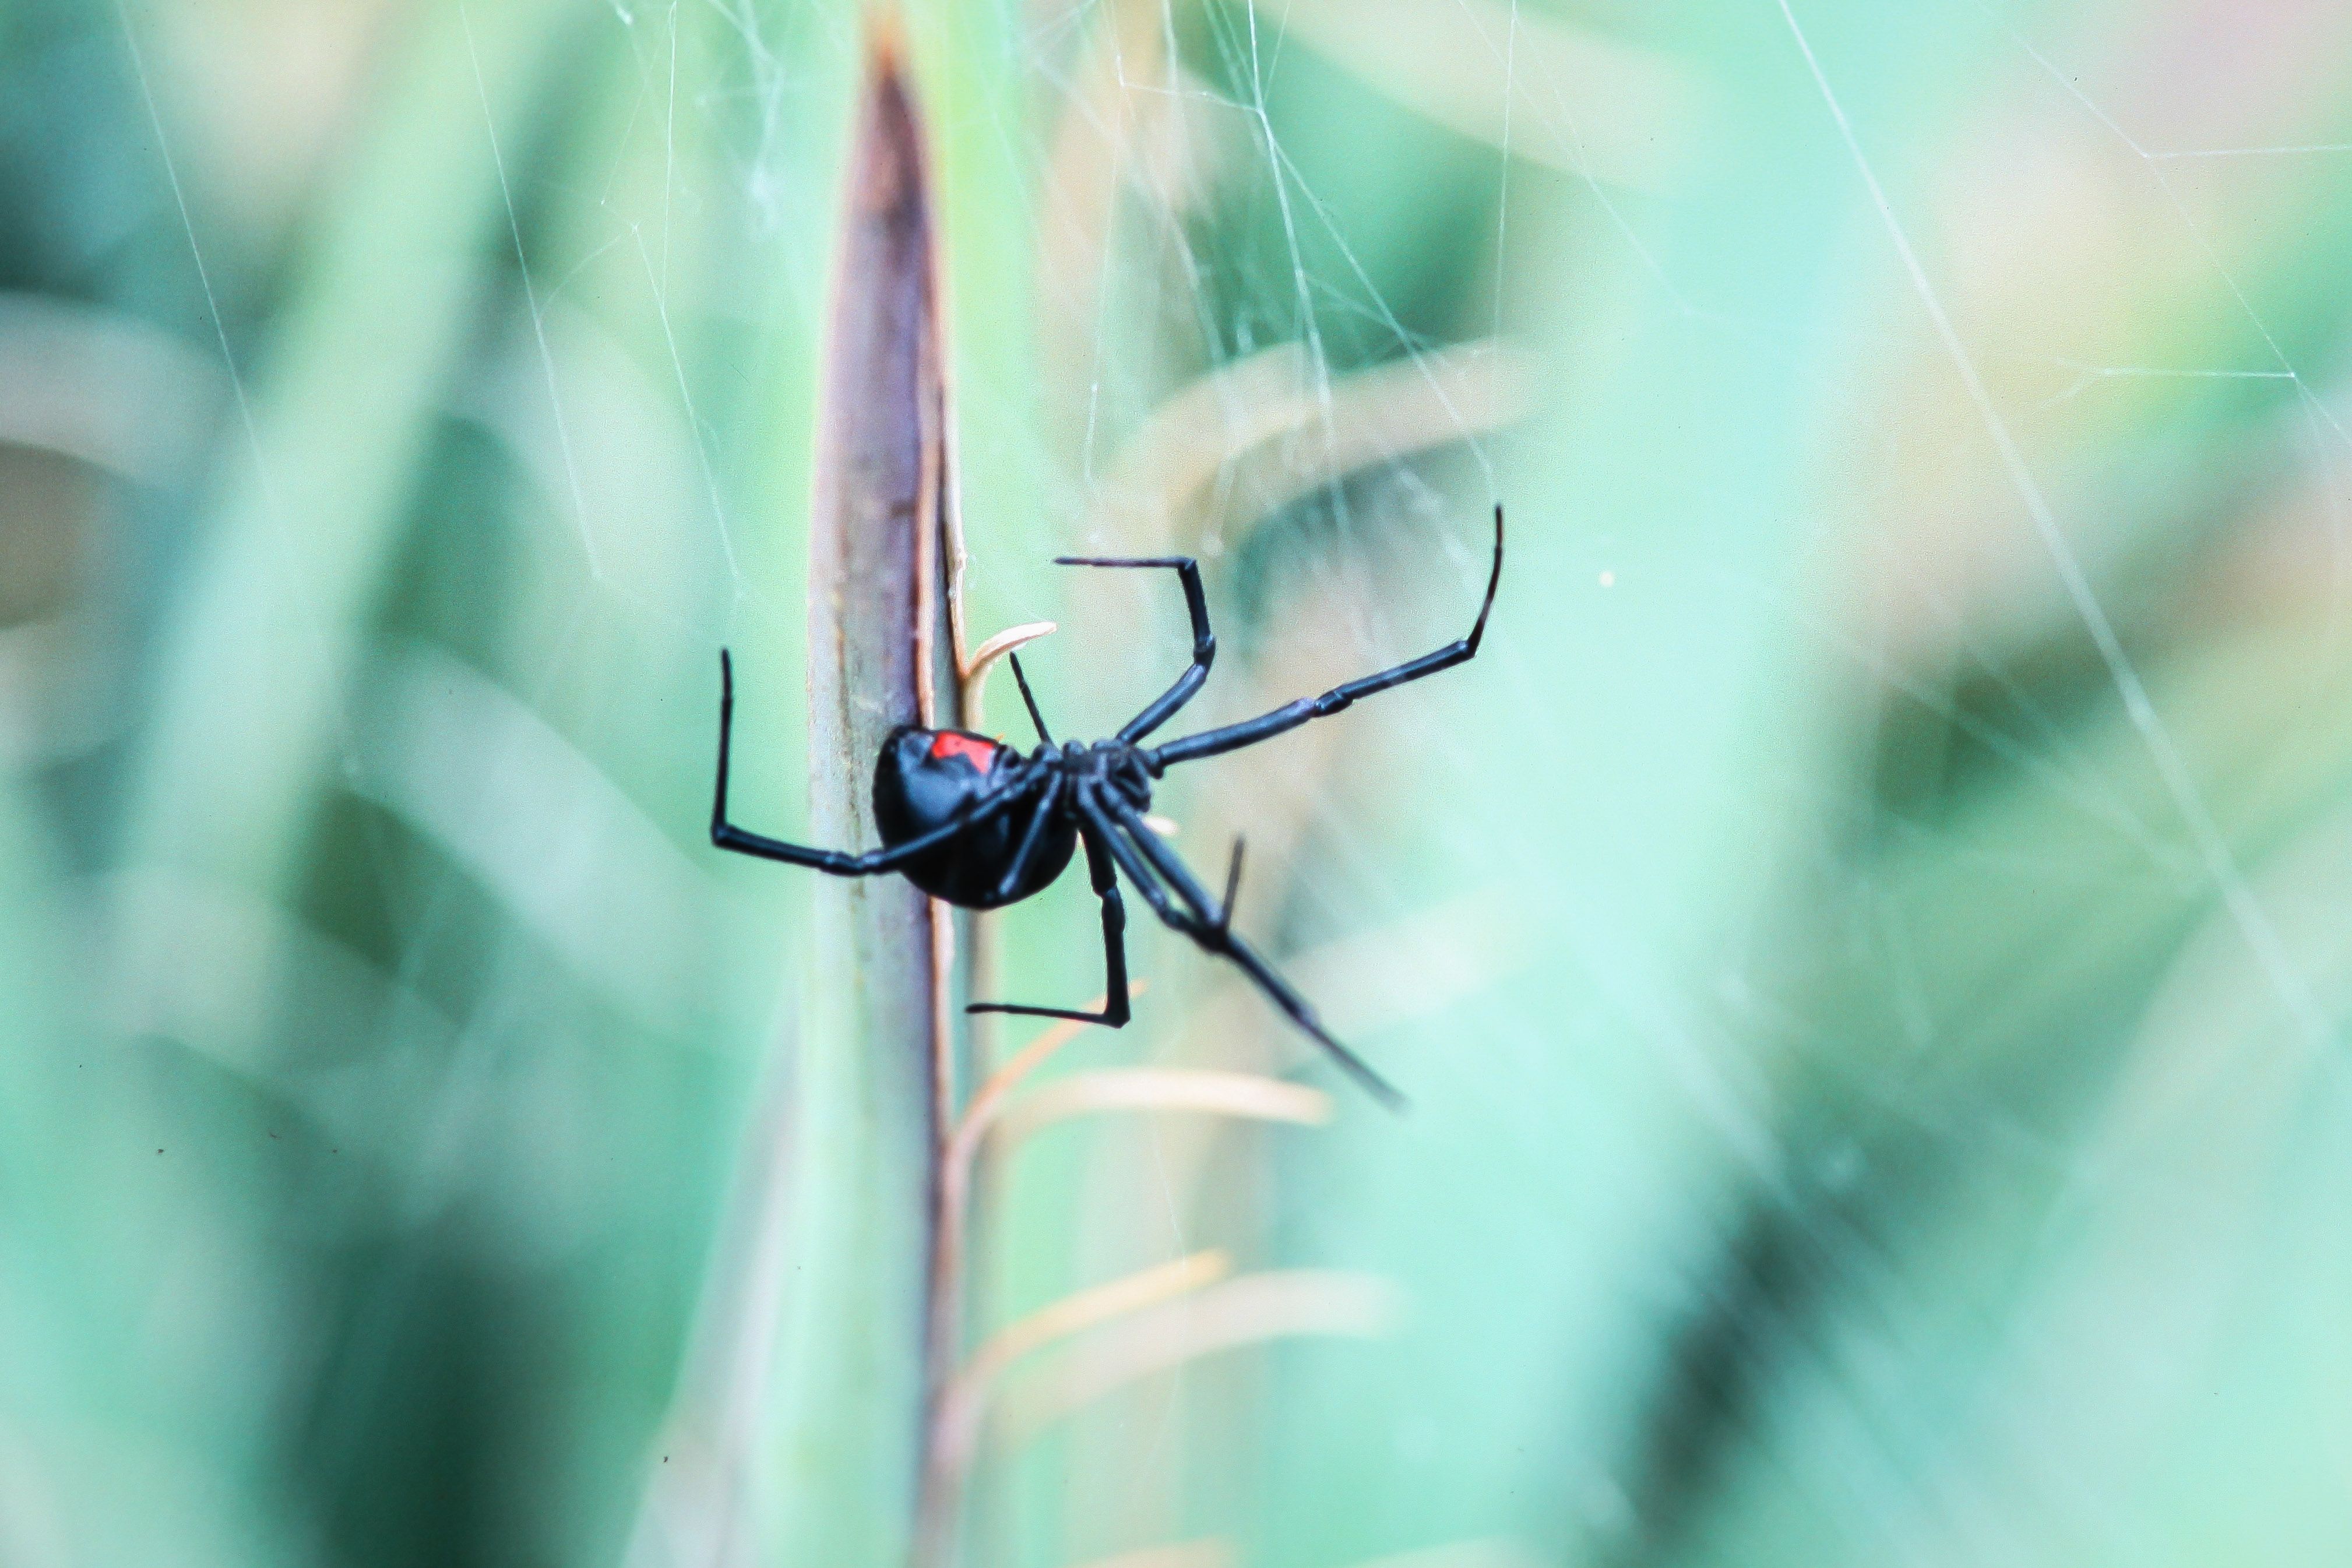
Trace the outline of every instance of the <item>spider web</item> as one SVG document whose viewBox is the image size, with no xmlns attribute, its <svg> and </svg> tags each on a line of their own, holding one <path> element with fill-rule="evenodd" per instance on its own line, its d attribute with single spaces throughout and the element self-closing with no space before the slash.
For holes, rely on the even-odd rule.
<svg viewBox="0 0 2352 1568">
<path fill-rule="evenodd" d="M 1108 734 L 1181 662 L 1181 607 L 1152 575 L 1055 572 L 1055 553 L 1197 553 L 1224 653 L 1181 730 L 1243 717 L 1458 636 L 1483 581 L 1486 508 L 1510 508 L 1512 562 L 1476 664 L 1170 782 L 1160 803 L 1196 868 L 1249 837 L 1242 924 L 1418 1106 L 1402 1128 L 1346 1100 L 1321 1134 L 1112 1114 L 1037 1144 L 991 1217 L 990 1322 L 1212 1247 L 1266 1277 L 1244 1348 L 1188 1360 L 1066 1413 L 1050 1367 L 1013 1411 L 972 1528 L 1013 1562 L 1064 1563 L 1193 1539 L 1263 1562 L 1741 1561 L 2137 1561 L 2203 1539 L 2294 1562 L 2341 1550 L 2326 1465 L 2343 1450 L 2343 1279 L 2323 1229 L 2343 1197 L 2344 474 L 2343 313 L 2349 27 L 2323 8 L 1724 3 L 1681 14 L 1525 0 L 1003 0 L 916 26 L 948 232 L 973 632 L 1056 620 L 1026 657 L 1059 734 Z M 625 1394 L 514 1400 L 566 1481 L 509 1507 L 555 1555 L 658 1561 L 645 1514 L 567 1505 L 638 1486 L 685 1518 L 728 1512 L 646 1444 L 692 1321 L 678 1404 L 733 1442 L 756 1427 L 772 1298 L 547 1281 L 630 1243 L 655 1248 L 672 1279 L 779 1279 L 772 1138 L 790 1090 L 761 1071 L 795 998 L 801 896 L 779 879 L 714 873 L 691 847 L 716 647 L 748 673 L 739 817 L 795 833 L 808 465 L 845 111 L 864 45 L 854 6 L 635 0 L 537 23 L 570 40 L 530 77 L 524 8 L 457 0 L 415 30 L 469 120 L 439 193 L 491 193 L 484 293 L 384 531 L 383 599 L 297 583 L 263 592 L 287 664 L 321 665 L 327 808 L 309 884 L 216 907 L 131 855 L 106 874 L 231 946 L 292 956 L 299 993 L 158 990 L 123 1029 L 173 1039 L 370 1154 L 384 1191 L 316 1222 L 339 1237 L 479 1223 L 530 1280 L 493 1346 L 569 1323 Z M 249 321 L 205 126 L 260 68 L 126 4 L 113 11 L 184 274 L 181 334 L 226 362 L 220 472 L 251 483 L 266 555 L 300 556 L 308 452 L 276 436 L 274 319 Z M 1191 947 L 1138 929 L 1140 1026 L 1072 1053 L 1078 1071 L 1139 1061 L 1322 1081 L 1303 1044 Z M 405 1353 L 325 1308 L 286 1396 L 322 1434 L 301 1471 L 328 1498 L 368 1473 L 368 1404 Z M 1018 998 L 1076 1003 L 1100 983 L 1087 899 L 1073 885 L 1003 917 L 999 986 Z M 438 1320 L 477 1252 L 435 1243 L 351 1289 L 392 1319 Z M 676 1179 L 628 1180 L 710 1121 L 751 1130 Z M 288 1065 L 313 1008 L 347 1057 Z"/>
</svg>

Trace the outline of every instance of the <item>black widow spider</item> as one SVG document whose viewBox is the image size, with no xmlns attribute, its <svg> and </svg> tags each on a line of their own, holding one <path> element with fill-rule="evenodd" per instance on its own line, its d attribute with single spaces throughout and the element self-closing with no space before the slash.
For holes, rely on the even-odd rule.
<svg viewBox="0 0 2352 1568">
<path fill-rule="evenodd" d="M 1177 712 L 1202 685 L 1216 652 L 1197 563 L 1192 558 L 1056 558 L 1065 566 L 1173 569 L 1184 591 L 1193 634 L 1192 662 L 1170 688 L 1107 741 L 1054 743 L 1014 654 L 1012 667 L 1042 745 L 1030 755 L 973 732 L 901 726 L 886 737 L 875 770 L 872 802 L 885 848 L 856 854 L 790 843 L 747 832 L 727 821 L 727 800 L 733 695 L 730 658 L 722 651 L 722 696 L 711 838 L 719 848 L 848 877 L 898 872 L 929 894 L 967 908 L 990 909 L 1018 902 L 1055 882 L 1082 842 L 1100 908 L 1107 971 L 1105 1009 L 1099 1013 L 996 1002 L 971 1003 L 967 1010 L 1066 1019 L 1121 1028 L 1130 1017 L 1124 946 L 1125 915 L 1115 873 L 1124 873 L 1163 922 L 1209 952 L 1229 957 L 1363 1087 L 1395 1109 L 1402 1096 L 1324 1028 L 1307 1001 L 1230 928 L 1242 864 L 1242 843 L 1234 844 L 1222 903 L 1213 899 L 1146 822 L 1153 781 L 1171 765 L 1244 747 L 1350 706 L 1358 699 L 1469 661 L 1476 653 L 1498 588 L 1504 549 L 1503 511 L 1497 505 L 1490 581 L 1469 634 L 1430 653 L 1251 719 L 1149 747 L 1137 744 Z"/>
</svg>

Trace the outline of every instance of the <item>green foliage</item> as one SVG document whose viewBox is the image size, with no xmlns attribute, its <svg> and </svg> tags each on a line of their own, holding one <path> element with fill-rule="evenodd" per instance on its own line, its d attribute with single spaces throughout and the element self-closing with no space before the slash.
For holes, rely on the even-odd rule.
<svg viewBox="0 0 2352 1568">
<path fill-rule="evenodd" d="M 1181 642 L 1164 585 L 1068 580 L 1042 562 L 1074 547 L 1200 553 L 1225 652 L 1192 719 L 1232 719 L 1452 636 L 1475 600 L 1488 500 L 1510 505 L 1514 552 L 1485 654 L 1469 669 L 1169 781 L 1180 849 L 1207 868 L 1250 834 L 1242 918 L 1416 1105 L 1401 1123 L 1352 1097 L 1189 946 L 1137 932 L 1138 1026 L 1071 1042 L 1035 1083 L 1153 1061 L 1331 1087 L 1333 1126 L 1106 1111 L 989 1148 L 972 1210 L 968 1341 L 1213 1249 L 1235 1279 L 1023 1347 L 992 1397 L 964 1518 L 965 1561 L 1045 1567 L 1191 1542 L 1182 1563 L 1737 1564 L 2332 1563 L 2343 1555 L 2346 844 L 2352 756 L 2339 561 L 2351 35 L 2321 7 L 2240 23 L 2179 6 L 1544 6 L 1391 0 L 969 6 L 934 0 L 906 18 L 942 214 L 971 635 L 1054 618 L 1024 659 L 1065 734 L 1104 733 L 1169 677 Z M 841 1456 L 920 1442 L 924 1368 L 895 1355 L 927 1234 L 922 1126 L 858 1120 L 887 1027 L 844 901 L 703 843 L 719 646 L 739 661 L 737 819 L 786 836 L 857 831 L 858 748 L 808 741 L 810 627 L 842 610 L 808 567 L 828 311 L 862 22 L 848 5 L 561 7 L 531 0 L 177 7 L 37 0 L 0 13 L 0 1561 L 11 1564 L 723 1564 L 895 1556 L 914 1488 Z M 1091 914 L 1074 884 L 966 934 L 1006 994 L 1076 1004 L 1098 983 Z M 1030 1037 L 977 1040 L 963 1088 Z"/>
</svg>

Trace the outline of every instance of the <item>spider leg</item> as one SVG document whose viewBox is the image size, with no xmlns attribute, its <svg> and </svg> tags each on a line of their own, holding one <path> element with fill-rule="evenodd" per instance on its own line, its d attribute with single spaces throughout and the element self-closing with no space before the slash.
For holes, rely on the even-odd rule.
<svg viewBox="0 0 2352 1568">
<path fill-rule="evenodd" d="M 1238 891 L 1244 863 L 1244 840 L 1236 834 L 1231 852 L 1224 896 L 1217 915 L 1217 924 L 1222 928 L 1230 928 L 1237 900 Z"/>
<path fill-rule="evenodd" d="M 1360 698 L 1432 674 L 1470 660 L 1477 652 L 1498 587 L 1503 560 L 1504 537 L 1502 507 L 1496 505 L 1495 544 L 1489 583 L 1470 634 L 1421 657 L 1341 685 L 1314 698 L 1302 698 L 1258 717 L 1183 737 L 1141 753 L 1145 765 L 1156 777 L 1168 766 L 1253 745 L 1318 718 L 1340 712 Z"/>
<path fill-rule="evenodd" d="M 1049 781 L 1023 835 L 1014 855 L 998 886 L 996 895 L 1001 899 L 1007 895 L 1027 872 L 1062 794 L 1067 786 L 1066 777 L 1057 773 Z"/>
<path fill-rule="evenodd" d="M 1111 568 L 1166 568 L 1177 570 L 1185 594 L 1193 638 L 1192 662 L 1170 688 L 1118 732 L 1118 739 L 1131 744 L 1156 729 L 1189 701 L 1204 682 L 1215 653 L 1215 640 L 1210 626 L 1203 589 L 1196 560 L 1189 557 L 1118 558 L 1056 558 L 1055 564 Z"/>
<path fill-rule="evenodd" d="M 1009 655 L 1011 666 L 1020 692 L 1040 741 L 1049 747 L 1055 743 L 1043 718 L 1016 653 Z"/>
<path fill-rule="evenodd" d="M 857 853 L 796 844 L 752 833 L 733 825 L 727 820 L 733 697 L 730 656 L 722 650 L 722 696 L 715 789 L 710 832 L 715 847 L 760 858 L 813 868 L 834 875 L 858 876 L 887 873 L 967 829 L 997 814 L 1022 796 L 1016 789 L 1003 789 L 961 817 L 919 837 L 888 848 Z"/>
<path fill-rule="evenodd" d="M 1358 1084 L 1392 1111 L 1402 1111 L 1407 1103 L 1402 1094 L 1323 1026 L 1311 1006 L 1260 954 L 1230 930 L 1201 885 L 1173 852 L 1159 841 L 1126 803 L 1082 789 L 1078 808 L 1083 818 L 1103 834 L 1114 858 L 1162 921 L 1208 952 L 1233 960 L 1295 1024 L 1317 1041 Z M 1181 907 L 1154 879 L 1162 876 L 1187 907 Z"/>
<path fill-rule="evenodd" d="M 1118 856 L 1120 865 L 1139 887 L 1162 894 L 1153 904 L 1165 920 L 1193 936 L 1192 926 L 1210 931 L 1219 925 L 1218 906 L 1182 862 L 1125 801 L 1097 790 L 1081 789 L 1081 812 L 1091 807 L 1111 836 L 1113 854 L 1127 847 L 1130 854 Z M 1166 890 L 1173 889 L 1176 902 L 1166 902 Z"/>
<path fill-rule="evenodd" d="M 1106 831 L 1086 822 L 1080 829 L 1094 889 L 1099 900 L 1106 966 L 1105 1007 L 1101 1013 L 1024 1005 L 989 1002 L 969 1004 L 968 1013 L 990 1012 L 1069 1019 L 1120 1028 L 1130 1019 L 1129 989 L 1124 948 L 1125 910 L 1117 883 L 1113 859 L 1106 847 Z"/>
</svg>

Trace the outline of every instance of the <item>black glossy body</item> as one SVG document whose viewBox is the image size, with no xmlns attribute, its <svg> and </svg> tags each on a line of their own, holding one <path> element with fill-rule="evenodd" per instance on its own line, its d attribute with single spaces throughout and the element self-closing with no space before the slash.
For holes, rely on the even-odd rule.
<svg viewBox="0 0 2352 1568">
<path fill-rule="evenodd" d="M 1192 662 L 1169 688 L 1110 738 L 1087 745 L 1052 741 L 1015 654 L 1011 664 L 1043 745 L 1028 755 L 971 732 L 901 727 L 887 737 L 876 764 L 872 798 L 884 847 L 858 853 L 791 843 L 749 832 L 728 821 L 727 797 L 732 710 L 731 663 L 722 652 L 722 706 L 711 835 L 717 847 L 845 876 L 899 873 L 929 894 L 967 908 L 992 909 L 1020 901 L 1053 883 L 1083 845 L 1101 917 L 1107 983 L 1100 1012 L 983 1001 L 969 1009 L 1076 1019 L 1119 1027 L 1130 1018 L 1120 876 L 1133 885 L 1161 921 L 1204 949 L 1232 961 L 1362 1085 L 1392 1106 L 1402 1104 L 1394 1089 L 1325 1030 L 1306 1000 L 1231 927 L 1242 862 L 1236 841 L 1222 901 L 1209 893 L 1146 821 L 1155 779 L 1176 763 L 1241 748 L 1348 708 L 1357 700 L 1468 661 L 1475 655 L 1498 588 L 1503 559 L 1503 516 L 1497 507 L 1490 580 L 1470 634 L 1421 657 L 1248 719 L 1150 747 L 1139 743 L 1200 690 L 1216 653 L 1197 564 L 1189 558 L 1063 559 L 1061 564 L 1171 569 L 1180 576 L 1193 634 Z"/>
<path fill-rule="evenodd" d="M 1078 843 L 1076 813 L 1045 810 L 1046 794 L 1032 789 L 1035 766 L 1012 748 L 970 732 L 900 727 L 886 739 L 876 766 L 872 796 L 877 823 L 886 846 L 895 847 L 956 822 L 996 791 L 1030 789 L 1033 800 L 995 811 L 898 867 L 901 874 L 926 893 L 963 907 L 987 910 L 1020 901 L 1053 883 L 1072 861 Z M 1040 836 L 1026 860 L 1017 858 L 1034 826 Z"/>
</svg>

